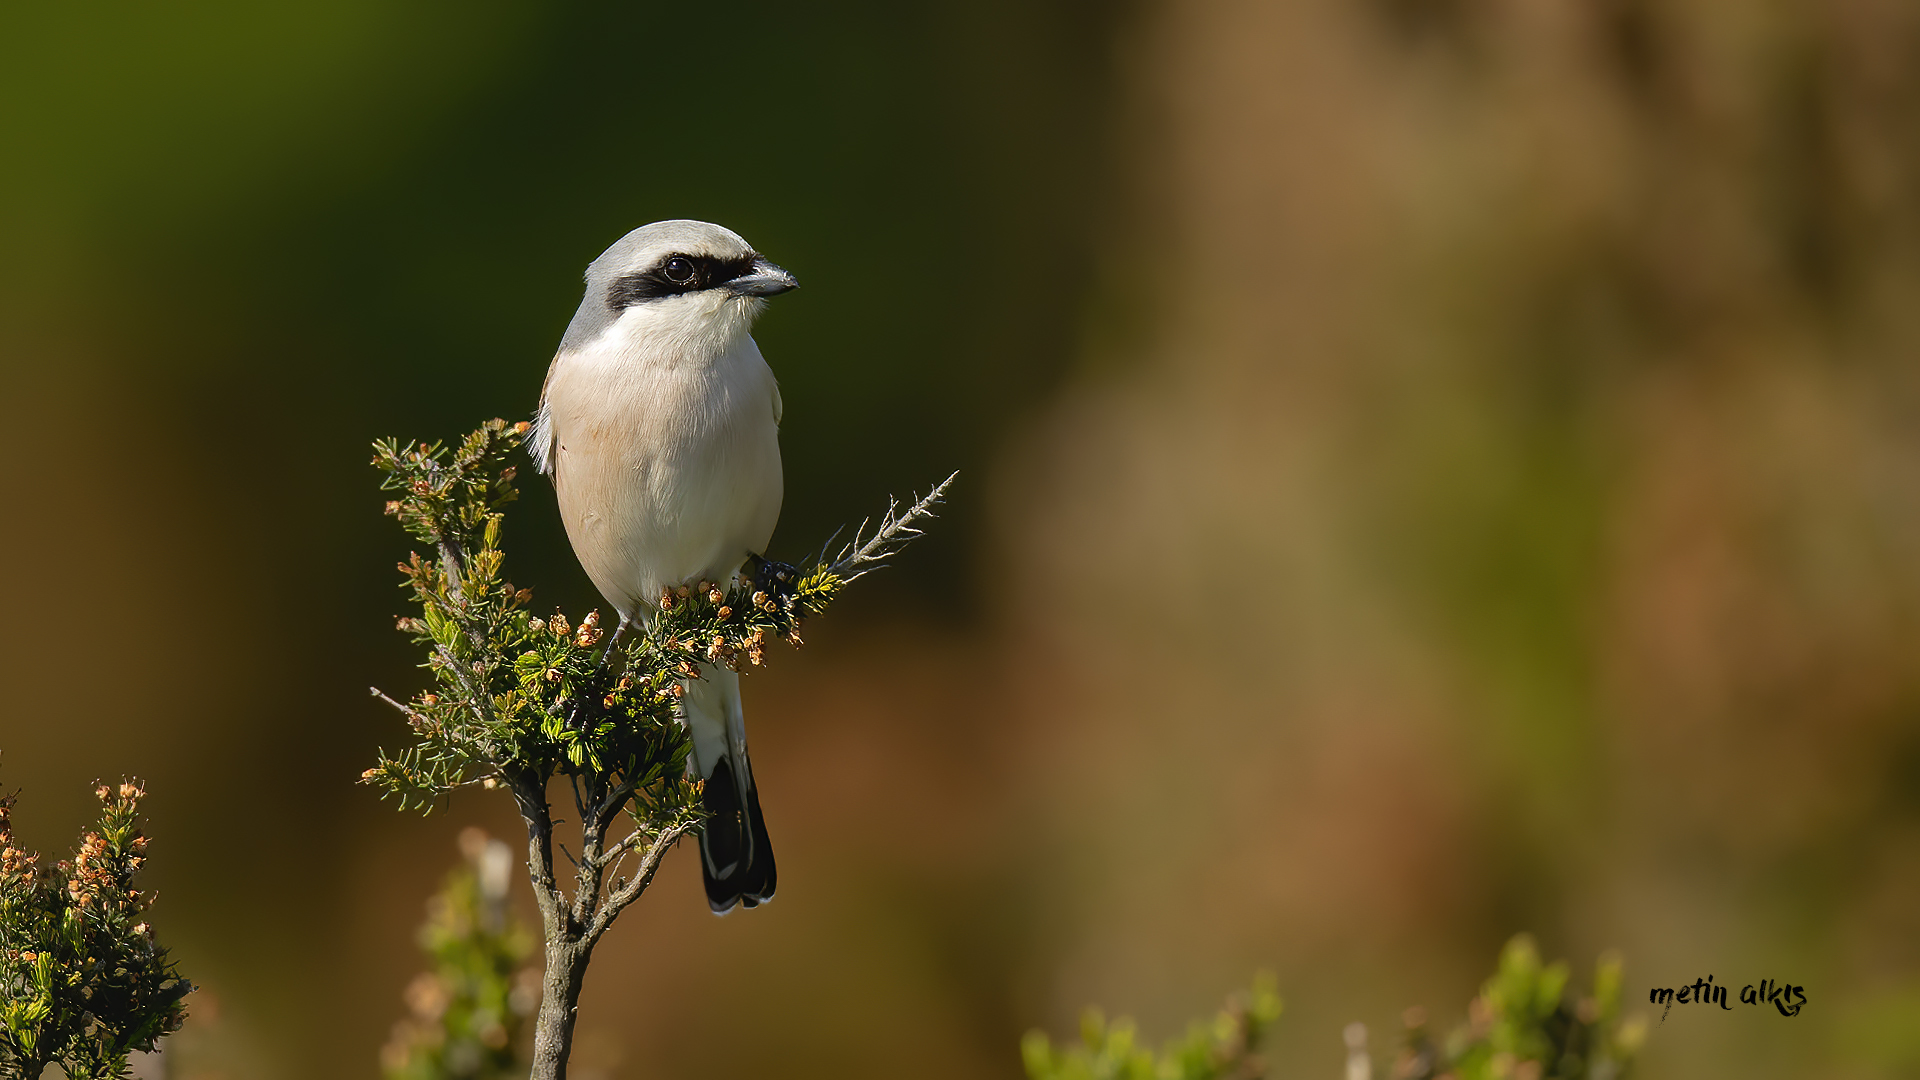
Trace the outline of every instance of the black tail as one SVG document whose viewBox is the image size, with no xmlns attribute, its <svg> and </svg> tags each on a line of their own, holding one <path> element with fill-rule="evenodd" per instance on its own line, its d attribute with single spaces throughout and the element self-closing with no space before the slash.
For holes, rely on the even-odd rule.
<svg viewBox="0 0 1920 1080">
<path fill-rule="evenodd" d="M 706 818 L 700 837 L 704 882 L 711 910 L 722 915 L 739 903 L 750 909 L 772 898 L 776 885 L 775 863 L 750 769 L 745 771 L 744 784 L 736 781 L 731 760 L 723 756 L 705 785 L 704 804 Z"/>
</svg>

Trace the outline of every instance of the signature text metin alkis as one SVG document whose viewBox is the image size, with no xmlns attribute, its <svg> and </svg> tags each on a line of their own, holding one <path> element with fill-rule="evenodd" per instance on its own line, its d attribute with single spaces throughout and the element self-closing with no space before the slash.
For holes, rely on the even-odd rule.
<svg viewBox="0 0 1920 1080">
<path fill-rule="evenodd" d="M 1718 1004 L 1723 1010 L 1732 1011 L 1728 1003 L 1729 989 L 1726 985 L 1715 985 L 1713 976 L 1677 988 L 1655 988 L 1650 991 L 1649 1003 L 1667 1005 L 1662 1015 L 1663 1020 L 1673 1004 Z M 1771 1004 L 1784 1016 L 1797 1016 L 1807 1001 L 1804 986 L 1778 983 L 1767 978 L 1757 985 L 1749 984 L 1740 989 L 1739 1000 L 1746 1004 Z"/>
</svg>

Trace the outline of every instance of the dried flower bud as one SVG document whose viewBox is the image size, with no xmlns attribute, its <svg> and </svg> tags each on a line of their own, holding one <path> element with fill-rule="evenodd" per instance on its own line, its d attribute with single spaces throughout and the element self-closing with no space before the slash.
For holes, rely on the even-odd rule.
<svg viewBox="0 0 1920 1080">
<path fill-rule="evenodd" d="M 559 670 L 555 668 L 549 668 L 544 673 L 547 680 L 551 682 L 557 682 L 561 681 L 563 677 L 563 673 Z"/>
<path fill-rule="evenodd" d="M 679 699 L 684 698 L 687 692 L 684 684 L 676 682 L 669 687 L 669 691 L 675 699 Z"/>
<path fill-rule="evenodd" d="M 723 605 L 718 608 L 717 614 L 720 619 L 725 620 L 731 617 L 733 609 L 729 606 Z"/>
<path fill-rule="evenodd" d="M 398 514 L 402 505 L 400 501 L 392 500 L 385 503 L 384 513 L 389 516 L 394 516 Z"/>
<path fill-rule="evenodd" d="M 533 632 L 542 632 L 546 630 L 546 625 L 544 621 L 537 617 L 529 618 L 529 629 Z"/>
<path fill-rule="evenodd" d="M 517 467 L 509 466 L 502 470 L 500 477 L 502 482 L 510 482 L 517 476 Z"/>
<path fill-rule="evenodd" d="M 709 584 L 707 591 L 707 596 L 710 602 L 718 604 L 724 599 L 725 594 L 718 585 Z"/>
<path fill-rule="evenodd" d="M 133 929 L 137 934 L 145 935 L 150 932 L 150 926 L 143 922 L 135 925 Z"/>
<path fill-rule="evenodd" d="M 571 627 L 562 613 L 557 612 L 548 622 L 548 628 L 557 636 L 568 636 L 571 632 Z"/>
<path fill-rule="evenodd" d="M 529 422 L 525 421 L 520 421 L 515 424 L 512 430 L 517 434 L 524 434 L 529 430 L 530 426 Z"/>
<path fill-rule="evenodd" d="M 121 784 L 118 790 L 119 795 L 122 799 L 135 800 L 144 797 L 145 792 L 137 783 L 127 782 Z"/>
<path fill-rule="evenodd" d="M 529 602 L 533 594 L 531 588 L 520 588 L 514 595 L 515 601 L 520 604 L 525 604 Z"/>
<path fill-rule="evenodd" d="M 685 598 L 691 595 L 691 590 L 689 586 L 685 585 L 680 585 L 675 591 L 675 595 L 680 598 Z"/>
<path fill-rule="evenodd" d="M 480 783 L 483 789 L 492 790 L 499 787 L 499 781 L 493 777 L 487 777 L 482 779 Z"/>
<path fill-rule="evenodd" d="M 671 610 L 674 606 L 675 600 L 674 596 L 671 590 L 664 590 L 660 598 L 660 606 L 663 611 Z"/>
<path fill-rule="evenodd" d="M 110 790 L 107 786 L 103 785 L 95 789 L 95 793 L 97 798 L 104 802 L 110 799 Z"/>
<path fill-rule="evenodd" d="M 381 775 L 381 769 L 377 768 L 369 768 L 361 773 L 361 779 L 364 781 L 373 779 Z"/>
<path fill-rule="evenodd" d="M 440 698 L 435 693 L 428 692 L 421 695 L 421 704 L 428 706 L 433 706 L 439 704 Z"/>
</svg>

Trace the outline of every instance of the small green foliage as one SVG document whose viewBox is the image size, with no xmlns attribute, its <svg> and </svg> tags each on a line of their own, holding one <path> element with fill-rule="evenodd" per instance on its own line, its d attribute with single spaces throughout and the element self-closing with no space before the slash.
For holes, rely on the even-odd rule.
<svg viewBox="0 0 1920 1080">
<path fill-rule="evenodd" d="M 51 1063 L 76 1080 L 102 1080 L 124 1076 L 131 1051 L 151 1051 L 159 1039 L 179 1029 L 185 1017 L 184 997 L 191 991 L 141 918 L 152 900 L 131 882 L 143 862 L 147 841 L 137 825 L 137 807 L 145 792 L 136 781 L 101 787 L 95 792 L 104 806 L 98 823 L 85 834 L 74 857 L 43 868 L 39 855 L 14 847 L 10 816 L 17 796 L 0 796 L 0 1077 L 38 1078 Z"/>
<path fill-rule="evenodd" d="M 607 631 L 596 611 L 574 624 L 561 612 L 543 620 L 527 609 L 532 593 L 503 579 L 502 509 L 517 497 L 510 456 L 522 443 L 527 425 L 493 420 L 451 450 L 438 443 L 403 447 L 391 440 L 376 443 L 374 464 L 384 472 L 383 489 L 400 493 L 386 508 L 415 538 L 435 546 L 435 558 L 414 553 L 400 568 L 421 612 L 398 623 L 424 647 L 438 686 L 402 708 L 418 740 L 362 776 L 408 805 L 428 809 L 434 799 L 466 784 L 562 774 L 614 773 L 639 789 L 647 817 L 671 824 L 695 810 L 698 788 L 679 776 L 690 743 L 675 716 L 684 680 L 696 677 L 703 662 L 739 668 L 763 663 L 770 639 L 799 644 L 802 621 L 824 611 L 847 583 L 914 534 L 910 521 L 924 515 L 937 494 L 899 520 L 890 511 L 876 537 L 802 571 L 755 559 L 737 583 L 691 582 L 659 598 L 658 609 L 618 650 L 598 648 Z"/>
<path fill-rule="evenodd" d="M 471 827 L 459 839 L 466 864 L 450 874 L 442 890 L 429 901 L 429 919 L 420 931 L 420 944 L 434 965 L 408 985 L 405 996 L 412 1016 L 398 1023 L 381 1055 L 386 1080 L 500 1080 L 527 1072 L 519 1034 L 537 1001 L 537 973 L 520 970 L 533 948 L 532 934 L 513 914 L 507 902 L 514 857 L 507 845 Z"/>
<path fill-rule="evenodd" d="M 1097 1009 L 1088 1009 L 1082 1016 L 1080 1045 L 1053 1046 L 1044 1032 L 1032 1030 L 1022 1039 L 1022 1058 L 1029 1080 L 1258 1080 L 1266 1074 L 1264 1064 L 1255 1052 L 1263 1035 L 1283 1010 L 1270 975 L 1259 975 L 1248 994 L 1235 994 L 1211 1022 L 1193 1022 L 1183 1038 L 1169 1042 L 1158 1055 L 1138 1044 L 1133 1021 L 1122 1017 L 1109 1024 Z"/>
<path fill-rule="evenodd" d="M 1504 947 L 1498 968 L 1469 1006 L 1469 1021 L 1438 1044 L 1429 1033 L 1422 1009 L 1407 1010 L 1405 1046 L 1390 1074 L 1397 1080 L 1616 1080 L 1625 1077 L 1647 1032 L 1644 1017 L 1622 1018 L 1620 1011 L 1621 962 L 1615 953 L 1600 958 L 1591 993 L 1570 1007 L 1563 1000 L 1569 973 L 1564 962 L 1543 966 L 1531 938 L 1519 934 Z M 1249 995 L 1238 996 L 1209 1023 L 1194 1022 L 1184 1039 L 1169 1043 L 1158 1056 L 1138 1045 L 1132 1022 L 1122 1018 L 1109 1025 L 1097 1010 L 1089 1009 L 1082 1019 L 1081 1045 L 1055 1048 L 1043 1032 L 1030 1031 L 1021 1046 L 1028 1080 L 1255 1080 L 1265 1075 L 1263 1062 L 1252 1052 L 1282 1009 L 1269 977 L 1261 977 Z M 1360 1071 L 1370 1072 L 1364 1055 L 1365 1030 L 1356 1023 L 1349 1031 L 1350 1054 L 1358 1055 Z"/>
<path fill-rule="evenodd" d="M 1491 1080 L 1495 1078 L 1593 1080 L 1617 1080 L 1626 1075 L 1647 1031 L 1643 1017 L 1620 1017 L 1621 962 L 1616 953 L 1602 956 L 1598 962 L 1591 993 L 1570 1006 L 1563 1000 L 1570 973 L 1564 961 L 1543 966 L 1532 939 L 1523 933 L 1504 947 L 1498 969 L 1469 1005 L 1468 1021 L 1440 1043 L 1431 1036 L 1421 1010 L 1408 1010 L 1405 1046 L 1393 1075 L 1411 1080 L 1429 1080 L 1450 1074 L 1460 1080 Z"/>
</svg>

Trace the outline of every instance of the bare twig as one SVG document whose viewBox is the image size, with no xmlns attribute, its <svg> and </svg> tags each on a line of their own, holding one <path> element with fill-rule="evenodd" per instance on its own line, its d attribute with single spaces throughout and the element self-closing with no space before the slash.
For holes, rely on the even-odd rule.
<svg viewBox="0 0 1920 1080">
<path fill-rule="evenodd" d="M 409 706 L 394 699 L 375 687 L 370 687 L 371 694 L 388 704 L 408 717 L 411 722 L 424 722 L 426 719 Z"/>
<path fill-rule="evenodd" d="M 683 836 L 695 829 L 698 823 L 686 822 L 664 829 L 645 852 L 633 878 L 611 895 L 596 916 L 588 932 L 591 939 L 597 939 L 620 913 L 640 896 L 650 884 L 666 851 Z"/>
<path fill-rule="evenodd" d="M 898 511 L 898 501 L 890 498 L 888 507 L 871 537 L 862 538 L 871 519 L 863 520 L 852 541 L 839 552 L 826 570 L 846 582 L 851 582 L 880 567 L 886 559 L 923 533 L 922 524 L 936 517 L 934 508 L 942 503 L 947 490 L 957 477 L 957 470 L 903 512 Z"/>
</svg>

